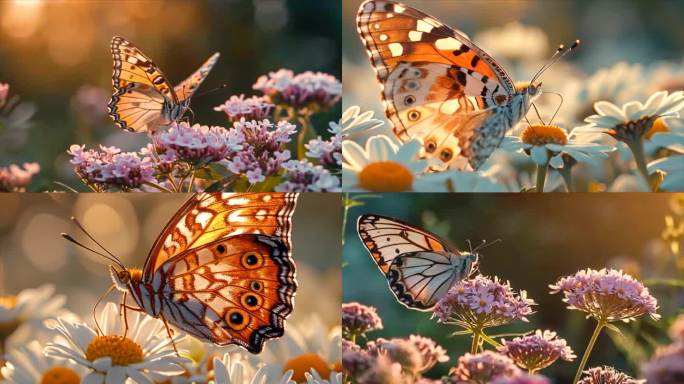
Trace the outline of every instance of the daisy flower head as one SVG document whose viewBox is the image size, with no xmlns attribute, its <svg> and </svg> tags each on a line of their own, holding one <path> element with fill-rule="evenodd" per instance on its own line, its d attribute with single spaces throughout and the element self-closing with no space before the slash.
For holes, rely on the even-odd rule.
<svg viewBox="0 0 684 384">
<path fill-rule="evenodd" d="M 231 131 L 219 126 L 205 126 L 198 124 L 191 125 L 185 122 L 179 123 L 172 123 L 168 130 L 160 132 L 155 138 L 156 152 L 162 154 L 167 152 L 171 152 L 179 159 L 192 164 L 200 165 L 225 159 L 241 149 L 241 138 L 235 131 Z"/>
<path fill-rule="evenodd" d="M 267 75 L 259 77 L 253 87 L 253 89 L 258 90 L 267 95 L 274 104 L 279 105 L 283 104 L 298 109 L 307 108 L 315 111 L 329 108 L 336 104 L 341 98 L 342 94 L 342 84 L 333 76 L 325 73 L 308 71 L 295 75 L 293 71 L 285 69 L 281 69 L 276 72 L 271 72 Z"/>
<path fill-rule="evenodd" d="M 257 369 L 240 353 L 227 353 L 221 358 L 216 357 L 213 359 L 214 379 L 208 382 L 214 384 L 297 384 L 292 379 L 292 372 L 290 371 L 276 377 L 269 377 L 267 370 L 263 367 Z"/>
<path fill-rule="evenodd" d="M 602 367 L 596 367 L 588 369 L 583 372 L 584 375 L 582 379 L 577 382 L 577 384 L 641 384 L 646 382 L 643 380 L 637 380 L 611 367 L 604 366 Z"/>
<path fill-rule="evenodd" d="M 341 191 L 340 179 L 336 176 L 332 175 L 329 170 L 320 165 L 315 165 L 306 160 L 290 160 L 282 164 L 282 169 L 285 170 L 283 177 L 283 182 L 275 187 L 275 191 L 280 192 L 337 192 Z"/>
<path fill-rule="evenodd" d="M 8 353 L 7 358 L 6 365 L 0 369 L 0 379 L 4 378 L 3 384 L 26 384 L 30 383 L 53 384 L 79 384 L 87 372 L 85 368 L 65 359 L 53 358 L 46 356 L 43 352 L 43 346 L 37 341 L 33 340 L 26 345 L 18 348 Z"/>
<path fill-rule="evenodd" d="M 229 120 L 232 122 L 237 122 L 244 118 L 246 120 L 263 120 L 269 116 L 274 106 L 266 97 L 260 96 L 253 96 L 246 99 L 244 94 L 238 95 L 233 95 L 222 104 L 213 108 L 218 112 L 224 112 Z"/>
<path fill-rule="evenodd" d="M 0 342 L 7 346 L 12 346 L 24 343 L 29 335 L 35 338 L 36 334 L 47 331 L 44 321 L 55 316 L 62 316 L 69 317 L 73 314 L 63 308 L 67 297 L 56 293 L 53 285 L 44 285 L 40 287 L 22 290 L 15 296 L 0 296 Z"/>
<path fill-rule="evenodd" d="M 620 320 L 629 321 L 644 315 L 648 315 L 654 320 L 658 320 L 661 316 L 657 314 L 658 306 L 657 300 L 652 296 L 644 285 L 632 277 L 619 270 L 605 269 L 597 270 L 589 269 L 581 270 L 574 275 L 563 277 L 554 284 L 549 286 L 552 294 L 563 293 L 563 301 L 567 303 L 569 309 L 579 310 L 594 318 L 601 323 L 606 323 Z"/>
<path fill-rule="evenodd" d="M 576 357 L 573 352 L 564 339 L 557 337 L 556 333 L 548 330 L 543 331 L 537 330 L 534 334 L 515 338 L 511 340 L 503 340 L 502 345 L 498 347 L 498 351 L 512 359 L 516 365 L 530 372 L 535 372 L 545 368 L 551 365 L 559 359 L 567 361 L 572 361 Z"/>
<path fill-rule="evenodd" d="M 105 326 L 101 334 L 81 323 L 58 319 L 54 327 L 66 340 L 65 344 L 51 343 L 46 346 L 45 353 L 48 357 L 68 359 L 88 370 L 88 374 L 82 379 L 84 383 L 123 383 L 129 378 L 138 383 L 151 383 L 168 380 L 170 375 L 177 375 L 185 372 L 183 365 L 188 359 L 177 356 L 172 346 L 180 337 L 169 338 L 162 322 L 139 312 L 129 312 L 127 336 L 121 336 L 124 332 L 118 305 L 109 302 L 100 314 L 98 323 Z"/>
<path fill-rule="evenodd" d="M 284 120 L 274 124 L 268 120 L 258 121 L 254 120 L 250 121 L 243 120 L 235 123 L 229 133 L 239 138 L 241 149 L 227 160 L 228 169 L 234 173 L 243 175 L 253 184 L 264 181 L 266 177 L 275 175 L 279 172 L 283 163 L 289 160 L 291 155 L 289 150 L 284 149 L 284 145 L 291 141 L 291 136 L 296 133 L 296 127 Z"/>
<path fill-rule="evenodd" d="M 330 122 L 331 127 L 340 132 L 344 138 L 350 135 L 362 132 L 367 132 L 380 127 L 385 124 L 384 121 L 380 120 L 374 118 L 374 112 L 370 110 L 362 113 L 360 107 L 356 106 L 351 106 L 345 110 L 339 123 Z"/>
<path fill-rule="evenodd" d="M 362 336 L 370 332 L 383 329 L 383 325 L 382 320 L 378 314 L 376 308 L 355 302 L 342 304 L 342 328 L 345 338 L 354 340 L 358 336 Z"/>
<path fill-rule="evenodd" d="M 25 163 L 21 166 L 13 164 L 6 167 L 0 167 L 0 192 L 23 192 L 30 183 L 33 177 L 39 173 L 40 167 L 38 163 Z"/>
<path fill-rule="evenodd" d="M 497 277 L 493 279 L 479 275 L 474 278 L 460 281 L 453 285 L 444 297 L 437 302 L 434 308 L 434 314 L 440 323 L 453 324 L 469 330 L 476 331 L 491 327 L 507 324 L 515 320 L 528 321 L 526 317 L 533 313 L 532 306 L 537 304 L 532 300 L 528 299 L 525 291 L 515 292 L 508 282 L 501 282 Z"/>
<path fill-rule="evenodd" d="M 513 377 L 521 373 L 512 360 L 506 356 L 487 350 L 482 353 L 476 354 L 467 353 L 458 359 L 458 363 L 455 367 L 451 369 L 447 383 L 460 384 L 489 384 L 493 381 L 502 378 L 508 378 Z"/>
</svg>

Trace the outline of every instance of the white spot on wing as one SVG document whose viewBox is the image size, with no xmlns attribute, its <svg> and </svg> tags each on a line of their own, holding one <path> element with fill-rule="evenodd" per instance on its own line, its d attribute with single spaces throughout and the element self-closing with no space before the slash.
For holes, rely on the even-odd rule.
<svg viewBox="0 0 684 384">
<path fill-rule="evenodd" d="M 418 20 L 416 24 L 416 29 L 421 32 L 427 32 L 427 33 L 431 32 L 434 27 L 428 23 L 423 20 Z"/>
<path fill-rule="evenodd" d="M 399 43 L 392 43 L 388 45 L 389 50 L 390 49 L 392 56 L 392 57 L 396 57 L 402 55 L 403 51 L 403 46 Z"/>
<path fill-rule="evenodd" d="M 421 41 L 423 32 L 415 31 L 410 31 L 408 35 L 410 41 Z"/>
<path fill-rule="evenodd" d="M 386 41 L 388 38 L 389 37 L 385 34 L 381 34 L 380 36 L 380 40 L 382 41 Z"/>
<path fill-rule="evenodd" d="M 443 50 L 456 50 L 460 49 L 462 45 L 459 41 L 452 37 L 448 37 L 448 38 L 439 39 L 435 41 L 435 45 L 438 49 Z"/>
</svg>

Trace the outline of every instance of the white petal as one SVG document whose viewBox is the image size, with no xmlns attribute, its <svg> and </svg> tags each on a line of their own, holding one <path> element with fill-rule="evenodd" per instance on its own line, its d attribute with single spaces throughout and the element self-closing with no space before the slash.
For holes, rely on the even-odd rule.
<svg viewBox="0 0 684 384">
<path fill-rule="evenodd" d="M 547 147 L 539 146 L 534 146 L 531 150 L 531 156 L 534 162 L 538 165 L 544 165 L 547 163 L 548 159 L 548 152 L 546 148 Z"/>
<path fill-rule="evenodd" d="M 599 101 L 594 104 L 594 109 L 600 114 L 606 116 L 611 116 L 620 120 L 625 121 L 625 116 L 623 113 L 623 111 L 614 104 L 607 101 Z"/>
<path fill-rule="evenodd" d="M 627 119 L 631 121 L 636 121 L 643 116 L 642 110 L 643 112 L 643 107 L 640 102 L 636 101 L 627 102 L 623 107 L 624 114 Z"/>
<path fill-rule="evenodd" d="M 94 372 L 94 371 L 83 377 L 81 383 L 84 384 L 104 384 L 105 376 L 105 375 L 99 372 Z"/>
<path fill-rule="evenodd" d="M 368 164 L 367 156 L 364 149 L 357 143 L 353 141 L 349 140 L 345 140 L 342 144 L 342 148 L 343 158 L 344 162 L 348 164 L 353 168 L 357 170 L 360 170 Z"/>
<path fill-rule="evenodd" d="M 126 377 L 126 368 L 119 366 L 114 366 L 108 370 L 106 376 L 105 380 L 105 384 L 122 384 Z"/>
</svg>

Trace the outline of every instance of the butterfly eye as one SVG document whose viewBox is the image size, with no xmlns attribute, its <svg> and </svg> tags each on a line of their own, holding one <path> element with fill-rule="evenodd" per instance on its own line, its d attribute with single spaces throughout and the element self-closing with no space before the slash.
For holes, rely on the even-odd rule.
<svg viewBox="0 0 684 384">
<path fill-rule="evenodd" d="M 449 149 L 444 149 L 444 150 L 440 152 L 440 159 L 444 162 L 448 162 L 452 159 L 453 155 L 453 152 Z"/>
<path fill-rule="evenodd" d="M 427 153 L 434 153 L 437 147 L 435 142 L 431 139 L 425 143 L 425 148 Z"/>
<path fill-rule="evenodd" d="M 263 257 L 257 252 L 251 251 L 243 254 L 241 260 L 244 267 L 248 269 L 255 269 L 260 267 L 263 263 Z"/>
<path fill-rule="evenodd" d="M 122 271 L 118 272 L 118 276 L 120 280 L 124 283 L 128 283 L 130 280 L 131 275 L 130 274 L 129 272 L 124 270 L 125 271 Z"/>
<path fill-rule="evenodd" d="M 411 110 L 408 114 L 408 119 L 411 121 L 416 121 L 420 118 L 420 114 L 419 112 L 415 110 Z"/>
<path fill-rule="evenodd" d="M 247 327 L 248 323 L 249 316 L 246 312 L 236 308 L 235 308 L 228 311 L 225 316 L 224 319 L 228 326 L 234 330 L 239 331 Z"/>
<path fill-rule="evenodd" d="M 260 307 L 263 299 L 261 297 L 248 293 L 249 294 L 242 295 L 241 300 L 242 305 L 251 310 Z"/>
</svg>

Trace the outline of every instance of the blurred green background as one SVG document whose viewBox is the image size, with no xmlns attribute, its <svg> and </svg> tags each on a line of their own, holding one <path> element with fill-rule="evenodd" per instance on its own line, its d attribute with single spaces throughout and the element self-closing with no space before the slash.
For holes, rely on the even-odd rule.
<svg viewBox="0 0 684 384">
<path fill-rule="evenodd" d="M 18 132 L 0 133 L 0 165 L 35 161 L 41 164 L 42 172 L 31 185 L 30 190 L 56 189 L 55 180 L 65 182 L 73 187 L 78 185 L 65 152 L 71 144 L 114 145 L 126 150 L 137 150 L 148 141 L 145 136 L 120 131 L 106 114 L 106 104 L 111 94 L 112 61 L 108 46 L 113 35 L 120 35 L 131 41 L 155 61 L 172 83 L 177 84 L 190 74 L 214 52 L 221 52 L 220 60 L 197 93 L 228 84 L 226 89 L 193 99 L 191 107 L 195 113 L 195 122 L 208 125 L 228 125 L 223 114 L 212 110 L 233 94 L 253 94 L 251 87 L 259 75 L 287 67 L 297 73 L 309 70 L 327 72 L 341 79 L 341 3 L 337 1 L 302 0 L 116 1 L 73 0 L 64 2 L 15 0 L 0 2 L 0 83 L 10 83 L 10 95 L 21 95 L 22 101 L 33 103 L 37 107 L 31 126 Z M 325 135 L 328 121 L 339 120 L 341 105 L 334 109 L 314 116 L 314 125 Z"/>
<path fill-rule="evenodd" d="M 369 334 L 370 338 L 407 336 L 413 333 L 433 338 L 449 351 L 450 361 L 436 366 L 429 375 L 437 379 L 456 364 L 457 358 L 469 350 L 470 340 L 467 336 L 449 337 L 450 333 L 460 329 L 430 320 L 430 314 L 407 309 L 395 301 L 384 278 L 358 237 L 355 223 L 361 214 L 374 213 L 397 218 L 424 228 L 445 238 L 459 249 L 467 249 L 466 240 L 471 240 L 474 246 L 482 241 L 502 240 L 480 251 L 480 270 L 482 274 L 509 280 L 514 290 L 527 290 L 528 296 L 539 304 L 529 323 L 518 322 L 508 326 L 489 329 L 488 334 L 529 331 L 537 328 L 554 330 L 566 339 L 577 355 L 581 356 L 595 325 L 577 311 L 566 310 L 561 295 L 550 295 L 548 285 L 581 269 L 611 267 L 620 268 L 642 280 L 663 279 L 676 276 L 677 269 L 667 244 L 659 239 L 664 227 L 664 216 L 670 212 L 671 194 L 614 194 L 610 196 L 595 194 L 552 195 L 506 194 L 377 194 L 372 198 L 362 198 L 365 205 L 349 209 L 343 260 L 343 302 L 355 301 L 376 307 L 384 323 L 384 330 Z M 641 348 L 650 353 L 648 342 L 640 338 L 649 335 L 654 342 L 663 338 L 663 333 L 650 319 L 628 325 L 618 324 L 629 336 L 636 326 L 641 328 L 636 346 L 625 339 L 615 340 L 625 345 L 617 347 L 607 333 L 602 334 L 587 366 L 611 365 L 634 374 L 636 361 L 648 357 Z M 681 310 L 684 304 L 684 291 L 680 288 L 650 287 L 659 302 L 664 319 L 659 322 L 659 328 L 666 328 L 669 316 Z M 557 383 L 571 382 L 578 362 L 569 363 L 560 361 L 541 373 L 557 379 Z M 623 347 L 631 351 L 629 360 Z M 352 198 L 367 196 L 351 194 Z"/>
<path fill-rule="evenodd" d="M 80 248 L 62 238 L 59 233 L 65 232 L 88 245 L 88 240 L 69 219 L 72 215 L 78 218 L 91 235 L 122 260 L 126 266 L 143 266 L 150 248 L 166 223 L 190 195 L 180 194 L 96 194 L 92 193 L 70 194 L 16 194 L 0 194 L 0 260 L 0 296 L 17 294 L 20 290 L 53 283 L 58 293 L 67 295 L 67 308 L 90 322 L 90 314 L 96 301 L 112 284 L 106 260 Z M 340 243 L 341 213 L 340 198 L 336 194 L 300 194 L 293 220 L 293 257 L 297 266 L 297 279 L 299 284 L 292 321 L 297 322 L 316 314 L 330 327 L 340 324 L 341 279 L 340 268 L 341 247 Z M 118 303 L 119 295 L 112 294 L 109 299 Z"/>
</svg>

